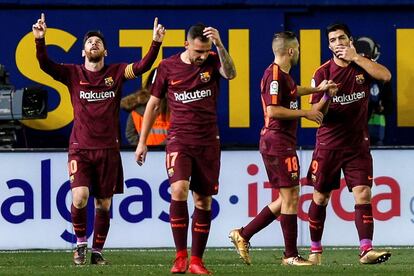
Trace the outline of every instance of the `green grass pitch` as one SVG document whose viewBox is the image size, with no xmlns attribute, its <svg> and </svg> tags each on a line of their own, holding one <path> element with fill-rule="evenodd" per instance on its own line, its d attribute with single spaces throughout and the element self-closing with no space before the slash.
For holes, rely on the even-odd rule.
<svg viewBox="0 0 414 276">
<path fill-rule="evenodd" d="M 414 275 L 414 248 L 410 247 L 387 248 L 392 254 L 391 259 L 386 263 L 378 265 L 362 265 L 358 264 L 358 248 L 334 248 L 326 247 L 324 253 L 323 265 L 308 267 L 288 267 L 280 265 L 280 259 L 283 253 L 283 248 L 252 248 L 251 255 L 253 264 L 249 266 L 243 264 L 233 248 L 208 248 L 205 253 L 205 263 L 207 268 L 214 272 L 214 275 L 324 275 L 336 275 L 340 274 L 349 275 Z M 169 271 L 174 255 L 173 249 L 125 249 L 113 250 L 107 249 L 103 255 L 112 263 L 110 265 L 101 267 L 88 265 L 81 267 L 77 267 L 71 264 L 72 253 L 68 251 L 35 250 L 31 251 L 0 251 L 0 275 L 122 275 L 171 275 Z M 307 253 L 307 248 L 300 248 L 300 252 Z"/>
</svg>

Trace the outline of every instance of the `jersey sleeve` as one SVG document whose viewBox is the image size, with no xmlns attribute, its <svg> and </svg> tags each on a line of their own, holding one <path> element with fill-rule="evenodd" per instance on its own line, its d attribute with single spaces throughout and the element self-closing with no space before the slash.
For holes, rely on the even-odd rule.
<svg viewBox="0 0 414 276">
<path fill-rule="evenodd" d="M 126 66 L 124 74 L 125 79 L 134 79 L 149 70 L 150 70 L 156 59 L 159 52 L 161 46 L 161 42 L 159 42 L 153 41 L 147 54 L 138 62 L 131 63 Z"/>
<path fill-rule="evenodd" d="M 48 57 L 46 48 L 45 39 L 44 38 L 35 40 L 36 46 L 36 56 L 39 63 L 40 68 L 54 79 L 63 83 L 67 85 L 70 81 L 69 80 L 69 65 L 61 64 L 56 63 Z"/>
<path fill-rule="evenodd" d="M 152 95 L 158 98 L 164 98 L 168 88 L 168 80 L 167 75 L 168 77 L 168 72 L 167 67 L 163 61 L 159 64 L 159 65 L 155 72 L 152 82 L 151 91 L 151 95 Z"/>
<path fill-rule="evenodd" d="M 326 78 L 324 75 L 324 67 L 319 67 L 315 72 L 311 81 L 311 85 L 312 87 L 316 87 Z M 309 99 L 309 103 L 312 104 L 318 103 L 322 97 L 323 97 L 324 93 L 314 93 L 312 94 L 311 94 Z"/>
<path fill-rule="evenodd" d="M 262 79 L 261 86 L 261 92 L 264 103 L 266 106 L 273 105 L 277 106 L 281 104 L 283 95 L 285 91 L 283 91 L 283 85 L 280 85 L 283 80 L 281 75 L 277 66 L 273 66 L 272 72 L 266 71 Z"/>
</svg>

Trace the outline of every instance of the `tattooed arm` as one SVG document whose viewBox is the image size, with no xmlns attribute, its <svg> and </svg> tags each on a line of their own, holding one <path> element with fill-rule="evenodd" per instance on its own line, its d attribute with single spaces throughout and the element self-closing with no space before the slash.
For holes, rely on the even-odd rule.
<svg viewBox="0 0 414 276">
<path fill-rule="evenodd" d="M 204 35 L 212 40 L 217 49 L 221 64 L 220 73 L 224 78 L 228 79 L 232 79 L 236 77 L 236 71 L 235 66 L 231 57 L 225 48 L 221 41 L 218 30 L 214 28 L 210 27 L 208 27 L 204 29 Z"/>
</svg>

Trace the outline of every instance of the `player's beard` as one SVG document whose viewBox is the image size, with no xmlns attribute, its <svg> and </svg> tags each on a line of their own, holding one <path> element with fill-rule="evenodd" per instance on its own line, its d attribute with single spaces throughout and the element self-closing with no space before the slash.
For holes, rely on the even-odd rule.
<svg viewBox="0 0 414 276">
<path fill-rule="evenodd" d="M 341 59 L 338 55 L 339 54 L 335 54 L 337 53 L 333 50 L 331 50 L 331 51 L 336 58 Z"/>
<path fill-rule="evenodd" d="M 293 68 L 293 66 L 297 65 L 299 59 L 299 55 L 295 56 L 291 59 L 291 65 Z"/>
<path fill-rule="evenodd" d="M 189 53 L 188 57 L 190 61 L 190 63 L 196 65 L 196 66 L 200 66 L 205 62 L 206 58 L 203 59 L 203 58 L 199 56 L 197 57 L 191 56 Z"/>
<path fill-rule="evenodd" d="M 93 50 L 95 51 L 89 50 L 91 51 L 85 51 L 85 54 L 89 62 L 93 63 L 97 63 L 101 61 L 104 57 L 105 56 L 104 51 Z"/>
<path fill-rule="evenodd" d="M 200 58 L 196 58 L 196 59 L 191 60 L 191 63 L 197 65 L 197 66 L 201 66 L 204 62 L 205 60 Z"/>
<path fill-rule="evenodd" d="M 291 60 L 290 59 L 290 63 L 291 67 L 295 66 L 295 64 L 296 66 L 299 60 L 299 52 L 295 52 Z"/>
</svg>

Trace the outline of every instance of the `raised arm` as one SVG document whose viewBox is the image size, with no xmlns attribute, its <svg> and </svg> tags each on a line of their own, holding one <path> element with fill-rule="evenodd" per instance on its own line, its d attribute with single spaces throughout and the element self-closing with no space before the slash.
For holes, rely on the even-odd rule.
<svg viewBox="0 0 414 276">
<path fill-rule="evenodd" d="M 158 17 L 156 17 L 154 18 L 153 31 L 153 39 L 154 41 L 162 43 L 164 37 L 166 32 L 166 30 L 164 26 L 158 23 Z"/>
<path fill-rule="evenodd" d="M 391 74 L 389 70 L 384 66 L 369 59 L 362 56 L 357 53 L 352 41 L 350 43 L 350 47 L 345 46 L 341 46 L 337 49 L 336 53 L 338 57 L 343 59 L 347 61 L 350 61 L 355 63 L 362 68 L 373 78 L 379 81 L 386 82 L 391 81 Z"/>
<path fill-rule="evenodd" d="M 41 13 L 41 17 L 38 19 L 36 23 L 32 25 L 32 29 L 35 39 L 41 39 L 45 37 L 45 35 L 47 28 L 45 20 L 45 14 L 43 13 Z"/>
<path fill-rule="evenodd" d="M 236 77 L 236 71 L 235 66 L 231 57 L 225 48 L 221 40 L 218 30 L 212 27 L 206 27 L 203 32 L 204 36 L 210 38 L 217 49 L 221 65 L 220 69 L 220 73 L 224 78 L 228 79 L 232 79 Z"/>
<path fill-rule="evenodd" d="M 154 20 L 153 29 L 153 40 L 149 50 L 145 56 L 138 62 L 132 63 L 127 66 L 125 70 L 125 78 L 129 79 L 133 79 L 136 77 L 141 75 L 147 71 L 150 70 L 156 59 L 158 54 L 164 37 L 166 32 L 164 26 L 158 23 L 158 19 L 157 16 Z"/>
<path fill-rule="evenodd" d="M 41 17 L 37 21 L 32 27 L 33 34 L 35 38 L 36 48 L 36 56 L 38 60 L 41 69 L 45 72 L 50 75 L 55 79 L 61 81 L 65 84 L 65 76 L 67 76 L 66 69 L 62 64 L 58 64 L 53 61 L 49 58 L 47 54 L 45 40 L 45 36 L 47 29 L 44 13 L 41 13 Z"/>
</svg>

